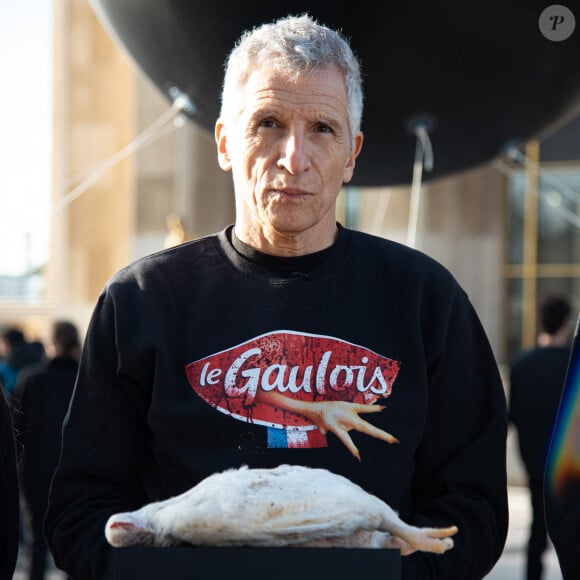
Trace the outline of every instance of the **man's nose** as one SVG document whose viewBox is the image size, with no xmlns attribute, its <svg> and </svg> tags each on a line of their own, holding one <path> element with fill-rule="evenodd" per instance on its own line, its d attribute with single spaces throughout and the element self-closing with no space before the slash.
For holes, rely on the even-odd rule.
<svg viewBox="0 0 580 580">
<path fill-rule="evenodd" d="M 278 166 L 283 168 L 291 174 L 297 174 L 306 171 L 310 165 L 310 159 L 307 147 L 307 142 L 304 136 L 299 131 L 294 131 L 287 134 L 282 143 L 280 154 L 278 161 Z"/>
</svg>

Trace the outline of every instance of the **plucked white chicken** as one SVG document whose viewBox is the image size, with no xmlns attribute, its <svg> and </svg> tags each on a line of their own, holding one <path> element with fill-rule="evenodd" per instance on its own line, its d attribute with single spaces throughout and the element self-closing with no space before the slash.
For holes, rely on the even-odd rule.
<svg viewBox="0 0 580 580">
<path fill-rule="evenodd" d="M 109 518 L 105 530 L 107 541 L 114 547 L 141 546 L 167 547 L 187 543 L 199 546 L 267 546 L 399 548 L 404 556 L 417 550 L 442 553 L 453 547 L 452 536 L 458 531 L 455 526 L 444 528 L 418 528 L 407 524 L 384 502 L 344 477 L 325 470 L 293 465 L 282 465 L 272 469 L 233 469 L 212 475 L 181 495 L 162 501 L 148 504 L 136 511 L 116 514 Z"/>
</svg>

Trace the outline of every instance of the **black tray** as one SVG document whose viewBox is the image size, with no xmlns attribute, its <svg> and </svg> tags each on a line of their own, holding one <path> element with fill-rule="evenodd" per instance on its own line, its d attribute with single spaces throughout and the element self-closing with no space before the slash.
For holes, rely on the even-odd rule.
<svg viewBox="0 0 580 580">
<path fill-rule="evenodd" d="M 108 580 L 151 580 L 156 579 L 169 580 L 317 580 L 337 579 L 344 580 L 401 580 L 401 558 L 398 550 L 328 548 L 215 548 L 186 547 L 182 548 L 113 548 Z"/>
</svg>

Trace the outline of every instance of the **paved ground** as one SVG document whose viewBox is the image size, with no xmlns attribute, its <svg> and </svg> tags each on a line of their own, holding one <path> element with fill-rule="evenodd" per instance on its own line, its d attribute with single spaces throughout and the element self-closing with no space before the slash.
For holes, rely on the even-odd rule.
<svg viewBox="0 0 580 580">
<path fill-rule="evenodd" d="M 18 565 L 15 573 L 12 580 L 28 580 L 27 567 L 25 555 L 21 554 L 19 558 Z M 47 572 L 45 576 L 45 580 L 64 580 L 68 577 L 64 573 L 51 566 Z"/>
<path fill-rule="evenodd" d="M 492 572 L 484 580 L 525 580 L 525 548 L 527 539 L 530 516 L 529 501 L 527 488 L 520 486 L 510 486 L 509 491 L 510 517 L 510 525 L 507 544 L 502 557 Z M 546 571 L 544 580 L 562 580 L 559 566 L 554 552 L 551 548 L 544 558 Z M 24 556 L 22 557 L 19 567 L 13 580 L 26 580 Z M 62 580 L 66 577 L 54 568 L 45 580 Z"/>
<path fill-rule="evenodd" d="M 485 580 L 525 580 L 526 545 L 528 537 L 528 528 L 530 520 L 529 494 L 527 488 L 522 486 L 510 486 L 509 491 L 510 524 L 507 543 L 502 556 L 495 567 Z M 551 546 L 544 556 L 544 580 L 562 580 L 560 569 L 554 550 Z"/>
</svg>

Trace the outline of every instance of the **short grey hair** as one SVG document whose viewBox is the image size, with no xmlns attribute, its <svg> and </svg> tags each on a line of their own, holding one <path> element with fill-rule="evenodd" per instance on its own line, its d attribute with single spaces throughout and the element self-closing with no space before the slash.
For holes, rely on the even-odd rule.
<svg viewBox="0 0 580 580">
<path fill-rule="evenodd" d="M 226 60 L 220 116 L 226 118 L 233 113 L 238 102 L 237 90 L 247 79 L 252 71 L 260 67 L 267 67 L 285 74 L 292 80 L 326 66 L 335 65 L 343 72 L 348 102 L 349 124 L 351 142 L 356 132 L 360 131 L 363 106 L 363 93 L 360 63 L 346 39 L 338 32 L 320 24 L 306 13 L 300 16 L 287 16 L 271 23 L 261 25 L 243 33 Z"/>
</svg>

